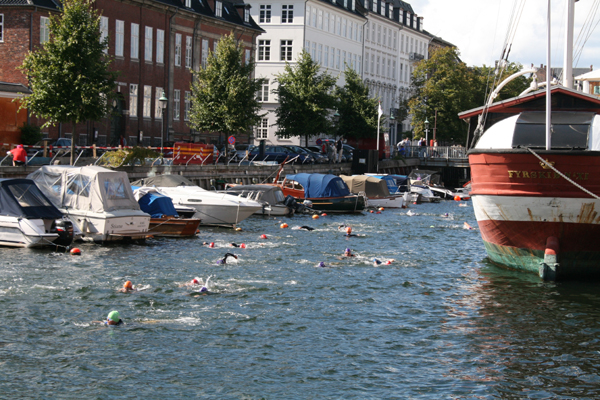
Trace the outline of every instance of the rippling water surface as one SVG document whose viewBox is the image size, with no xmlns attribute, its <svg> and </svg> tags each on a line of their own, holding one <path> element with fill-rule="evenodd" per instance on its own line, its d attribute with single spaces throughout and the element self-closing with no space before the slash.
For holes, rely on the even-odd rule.
<svg viewBox="0 0 600 400">
<path fill-rule="evenodd" d="M 413 205 L 409 210 L 387 210 L 380 214 L 323 217 L 315 221 L 304 215 L 285 220 L 291 228 L 280 229 L 280 219 L 253 217 L 241 223 L 242 232 L 206 228 L 193 240 L 154 239 L 143 245 L 80 245 L 82 257 L 37 250 L 0 249 L 2 264 L 0 271 L 0 397 L 15 398 L 142 398 L 287 399 L 354 398 L 358 399 L 457 398 L 598 398 L 600 394 L 600 295 L 597 284 L 573 283 L 553 284 L 488 265 L 478 230 L 463 229 L 463 222 L 476 226 L 472 208 L 450 203 Z M 211 295 L 202 296 L 181 285 L 195 277 L 210 278 Z M 90 322 L 105 319 L 110 310 L 119 310 L 127 325 L 107 328 Z M 144 290 L 131 294 L 117 293 L 126 279 Z M 221 267 L 215 262 L 229 250 L 240 256 Z M 338 225 L 351 225 L 358 237 L 345 238 Z M 390 265 L 373 266 L 372 258 L 396 260 Z M 358 257 L 337 259 L 349 246 Z M 303 225 L 315 227 L 313 232 L 291 229 Z M 246 249 L 228 247 L 231 242 L 247 244 Z M 214 250 L 201 244 L 214 241 Z M 329 268 L 314 267 L 323 260 Z"/>
</svg>

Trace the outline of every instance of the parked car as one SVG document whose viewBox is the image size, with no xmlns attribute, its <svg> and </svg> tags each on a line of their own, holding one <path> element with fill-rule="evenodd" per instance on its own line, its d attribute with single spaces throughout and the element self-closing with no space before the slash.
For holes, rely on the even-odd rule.
<svg viewBox="0 0 600 400">
<path fill-rule="evenodd" d="M 290 155 L 290 159 L 298 156 L 298 160 L 302 163 L 307 164 L 305 163 L 312 164 L 317 163 L 317 159 L 313 153 L 308 150 L 303 148 L 299 146 L 291 145 L 285 145 L 284 148 L 288 151 Z"/>
<path fill-rule="evenodd" d="M 253 144 L 238 144 L 234 147 L 236 147 L 236 154 L 234 160 L 235 161 L 239 162 L 243 160 L 246 155 L 246 152 L 251 152 L 254 147 L 257 147 Z M 248 158 L 245 159 L 248 160 Z"/>
<path fill-rule="evenodd" d="M 259 147 L 254 147 L 251 151 L 249 156 L 250 160 L 259 161 L 274 161 L 278 163 L 283 162 L 286 158 L 291 159 L 297 155 L 299 156 L 294 162 L 302 163 L 303 162 L 310 163 L 315 162 L 311 155 L 293 153 L 291 150 L 287 149 L 283 146 L 265 146 L 264 158 L 259 155 L 260 149 Z"/>
<path fill-rule="evenodd" d="M 284 147 L 286 147 L 298 154 L 307 154 L 313 157 L 315 163 L 327 163 L 328 161 L 327 157 L 318 152 L 299 146 L 293 145 L 288 145 Z"/>
</svg>

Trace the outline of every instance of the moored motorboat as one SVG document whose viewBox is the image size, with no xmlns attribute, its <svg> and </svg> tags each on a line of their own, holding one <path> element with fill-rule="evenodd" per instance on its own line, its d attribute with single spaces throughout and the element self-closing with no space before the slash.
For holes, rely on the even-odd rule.
<svg viewBox="0 0 600 400">
<path fill-rule="evenodd" d="M 195 212 L 187 217 L 202 219 L 200 225 L 232 227 L 262 209 L 263 205 L 255 201 L 221 192 L 208 191 L 194 184 L 185 177 L 178 175 L 159 175 L 132 182 L 132 185 L 154 187 L 162 194 L 171 198 L 175 207 L 179 214 L 186 214 L 179 212 L 179 207 L 193 208 Z"/>
<path fill-rule="evenodd" d="M 141 210 L 147 213 L 151 216 L 148 233 L 154 236 L 165 237 L 190 237 L 196 235 L 201 220 L 198 218 L 186 218 L 179 216 L 170 198 L 159 193 L 157 189 L 148 187 L 142 187 L 132 186 L 134 196 L 140 206 Z"/>
<path fill-rule="evenodd" d="M 70 246 L 74 236 L 72 222 L 61 213 L 30 179 L 0 179 L 0 245 L 14 247 Z"/>
<path fill-rule="evenodd" d="M 68 216 L 81 233 L 80 239 L 97 242 L 105 242 L 129 240 L 144 240 L 147 234 L 150 220 L 149 215 L 141 211 L 139 205 L 135 199 L 126 173 L 95 166 L 88 166 L 82 167 L 54 165 L 43 166 L 28 176 L 62 213 Z"/>
<path fill-rule="evenodd" d="M 355 195 L 351 193 L 348 187 L 340 177 L 330 174 L 314 174 L 300 173 L 301 174 L 287 175 L 282 181 L 277 183 L 285 195 L 289 195 L 302 202 L 309 201 L 313 210 L 324 212 L 345 213 L 355 213 L 362 212 L 368 203 L 365 195 Z"/>
<path fill-rule="evenodd" d="M 381 179 L 366 175 L 360 175 L 348 176 L 342 175 L 340 176 L 349 188 L 352 193 L 356 194 L 363 193 L 367 196 L 369 206 L 391 208 L 402 208 L 404 205 L 404 199 L 401 194 L 391 195 L 386 182 Z"/>
<path fill-rule="evenodd" d="M 257 185 L 228 185 L 225 189 L 225 193 L 243 197 L 258 202 L 262 204 L 262 209 L 255 212 L 256 215 L 277 216 L 289 216 L 293 215 L 295 210 L 294 207 L 286 205 L 286 198 L 279 186 L 255 184 Z"/>
</svg>

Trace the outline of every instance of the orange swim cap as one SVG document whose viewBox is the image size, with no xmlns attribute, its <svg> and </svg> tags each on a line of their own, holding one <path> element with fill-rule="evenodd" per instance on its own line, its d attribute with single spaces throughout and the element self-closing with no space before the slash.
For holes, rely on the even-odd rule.
<svg viewBox="0 0 600 400">
<path fill-rule="evenodd" d="M 132 282 L 130 281 L 126 281 L 123 286 L 125 290 L 126 289 L 132 289 Z"/>
<path fill-rule="evenodd" d="M 350 234 L 352 232 L 352 228 L 351 227 L 347 227 L 346 230 L 347 234 Z"/>
</svg>

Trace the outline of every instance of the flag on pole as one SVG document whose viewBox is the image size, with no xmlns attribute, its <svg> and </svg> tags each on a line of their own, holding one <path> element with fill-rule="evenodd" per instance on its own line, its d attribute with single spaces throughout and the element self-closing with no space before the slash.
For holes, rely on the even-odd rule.
<svg viewBox="0 0 600 400">
<path fill-rule="evenodd" d="M 380 119 L 383 114 L 383 111 L 381 107 L 381 102 L 379 102 L 378 109 L 378 116 Z"/>
</svg>

